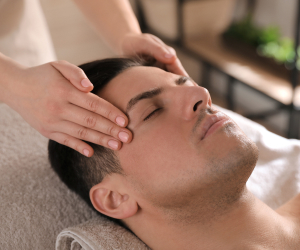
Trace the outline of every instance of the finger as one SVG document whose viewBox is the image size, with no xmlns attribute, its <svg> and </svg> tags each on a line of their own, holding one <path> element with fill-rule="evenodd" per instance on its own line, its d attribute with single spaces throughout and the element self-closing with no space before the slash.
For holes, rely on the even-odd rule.
<svg viewBox="0 0 300 250">
<path fill-rule="evenodd" d="M 180 75 L 188 76 L 187 72 L 186 72 L 177 56 L 176 57 L 176 59 L 171 62 L 165 62 L 167 70 L 170 72 Z M 161 46 L 165 46 L 169 51 L 173 51 L 171 53 L 175 55 L 176 55 L 176 52 L 172 47 L 166 45 L 162 40 L 155 36 L 151 35 L 152 39 L 159 43 Z M 156 58 L 157 60 L 159 59 L 157 58 Z"/>
<path fill-rule="evenodd" d="M 151 38 L 160 44 L 166 46 L 170 52 L 172 54 L 176 55 L 176 53 L 175 49 L 165 44 L 161 39 L 156 36 L 150 34 Z"/>
<path fill-rule="evenodd" d="M 128 143 L 132 140 L 132 133 L 128 129 L 119 127 L 119 126 L 107 119 L 101 116 L 94 113 L 75 106 L 73 105 L 69 105 L 68 112 L 63 114 L 62 117 L 64 120 L 69 121 L 78 125 L 80 125 L 89 129 L 100 132 L 107 135 L 111 136 L 123 142 Z M 87 132 L 89 131 L 83 131 L 82 134 Z M 82 136 L 79 137 L 83 140 Z M 79 136 L 74 135 L 77 137 Z"/>
<path fill-rule="evenodd" d="M 187 72 L 186 72 L 177 56 L 176 57 L 176 59 L 171 62 L 166 62 L 166 63 L 168 70 L 169 71 L 176 74 L 188 76 Z M 172 54 L 176 55 L 176 52 L 172 47 L 166 45 L 162 40 L 155 36 L 152 36 L 152 40 L 153 39 L 159 43 L 163 46 L 168 47 L 166 48 L 170 51 L 172 51 Z"/>
<path fill-rule="evenodd" d="M 176 59 L 173 63 L 169 64 L 166 64 L 166 67 L 167 71 L 172 72 L 172 73 L 184 76 L 189 76 L 188 74 L 183 67 L 179 59 L 177 57 Z"/>
<path fill-rule="evenodd" d="M 169 63 L 173 62 L 176 58 L 176 53 L 174 49 L 168 46 L 161 41 L 159 42 L 158 38 L 148 34 L 145 34 L 143 37 L 141 42 L 136 45 L 135 51 L 139 54 L 151 55 L 152 56 L 157 60 L 164 63 Z"/>
<path fill-rule="evenodd" d="M 109 148 L 113 150 L 119 150 L 122 146 L 122 142 L 112 137 L 102 133 L 100 133 L 94 130 L 84 127 L 74 123 L 66 121 L 62 121 L 57 128 L 61 133 L 66 134 L 74 138 L 90 142 Z"/>
<path fill-rule="evenodd" d="M 88 110 L 101 116 L 96 116 L 98 117 L 102 116 L 105 118 L 122 127 L 126 127 L 128 123 L 128 119 L 126 115 L 116 107 L 107 101 L 92 93 L 82 93 L 78 91 L 75 92 L 74 92 L 68 96 L 68 100 L 69 102 L 86 110 Z M 84 118 L 85 116 L 84 115 L 80 118 Z"/>
<path fill-rule="evenodd" d="M 67 79 L 78 89 L 81 91 L 85 92 L 89 92 L 93 89 L 93 85 L 87 77 L 82 69 L 66 61 L 55 61 L 50 63 L 50 64 L 56 69 Z"/>
<path fill-rule="evenodd" d="M 94 153 L 94 151 L 92 147 L 86 143 L 69 135 L 63 133 L 57 132 L 55 132 L 51 134 L 50 139 L 55 141 L 61 144 L 71 148 L 88 157 L 91 157 Z"/>
</svg>

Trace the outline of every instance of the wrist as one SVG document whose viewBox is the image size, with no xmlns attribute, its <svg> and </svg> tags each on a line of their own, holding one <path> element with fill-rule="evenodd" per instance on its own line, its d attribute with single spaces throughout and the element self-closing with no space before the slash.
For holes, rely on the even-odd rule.
<svg viewBox="0 0 300 250">
<path fill-rule="evenodd" d="M 0 101 L 5 103 L 11 107 L 11 103 L 14 99 L 15 93 L 19 88 L 17 87 L 21 81 L 21 76 L 25 68 L 25 67 L 21 65 L 9 58 L 1 54 L 0 55 L 0 70 L 1 74 L 0 81 Z"/>
</svg>

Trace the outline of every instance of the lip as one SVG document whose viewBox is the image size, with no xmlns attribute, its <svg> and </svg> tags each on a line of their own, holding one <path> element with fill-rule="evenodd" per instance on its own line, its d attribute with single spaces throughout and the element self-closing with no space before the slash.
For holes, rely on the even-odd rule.
<svg viewBox="0 0 300 250">
<path fill-rule="evenodd" d="M 223 114 L 221 112 L 217 112 L 216 114 L 211 115 L 210 114 L 208 118 L 204 120 L 203 124 L 201 127 L 201 132 L 200 136 L 201 140 L 202 140 L 214 133 L 216 131 L 226 123 L 229 121 L 228 117 L 227 117 Z"/>
</svg>

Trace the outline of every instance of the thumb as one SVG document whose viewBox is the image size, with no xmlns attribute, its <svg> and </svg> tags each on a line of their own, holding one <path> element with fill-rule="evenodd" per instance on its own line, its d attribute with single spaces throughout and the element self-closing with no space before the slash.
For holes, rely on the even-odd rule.
<svg viewBox="0 0 300 250">
<path fill-rule="evenodd" d="M 150 51 L 151 48 L 152 55 L 155 59 L 165 64 L 170 64 L 174 63 L 177 58 L 176 53 L 176 52 L 172 47 L 168 46 L 156 36 L 151 36 L 151 38 L 152 42 L 149 41 L 150 48 L 148 50 Z"/>
<path fill-rule="evenodd" d="M 168 46 L 161 40 L 158 37 L 151 35 L 152 40 L 154 40 L 155 44 L 156 45 L 152 45 L 157 48 L 155 50 L 153 47 L 153 56 L 156 60 L 165 64 L 166 66 L 167 71 L 174 73 L 179 75 L 188 76 L 187 72 L 185 70 L 182 65 L 180 61 L 177 57 L 174 48 Z"/>
<path fill-rule="evenodd" d="M 57 70 L 74 86 L 79 90 L 83 92 L 89 92 L 93 89 L 93 85 L 87 77 L 82 69 L 66 61 L 56 61 L 49 63 Z"/>
</svg>

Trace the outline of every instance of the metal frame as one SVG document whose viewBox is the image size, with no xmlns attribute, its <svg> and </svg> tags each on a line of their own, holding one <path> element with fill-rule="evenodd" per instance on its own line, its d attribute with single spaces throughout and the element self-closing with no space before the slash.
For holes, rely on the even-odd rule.
<svg viewBox="0 0 300 250">
<path fill-rule="evenodd" d="M 293 64 L 294 68 L 292 73 L 291 82 L 291 83 L 293 87 L 293 91 L 292 102 L 289 108 L 290 112 L 289 128 L 288 135 L 289 138 L 299 138 L 299 121 L 300 117 L 299 109 L 300 107 L 295 106 L 294 101 L 295 94 L 295 90 L 299 82 L 299 72 L 296 66 L 297 58 L 298 60 L 299 56 L 297 52 L 297 49 L 299 45 L 300 25 L 300 0 L 298 0 L 297 5 L 297 15 L 295 29 L 295 56 Z"/>
<path fill-rule="evenodd" d="M 183 4 L 188 1 L 198 1 L 196 0 L 177 0 L 178 30 L 178 38 L 175 42 L 165 38 L 160 37 L 167 42 L 178 46 L 185 53 L 197 60 L 202 62 L 203 75 L 202 76 L 202 85 L 209 89 L 210 86 L 209 81 L 209 74 L 212 68 L 213 69 L 217 70 L 228 76 L 227 101 L 228 109 L 235 110 L 234 95 L 234 85 L 241 84 L 274 101 L 278 103 L 277 109 L 273 109 L 271 110 L 258 113 L 244 115 L 251 119 L 264 119 L 267 117 L 277 114 L 283 110 L 287 110 L 289 113 L 289 122 L 287 134 L 287 138 L 300 138 L 300 108 L 294 104 L 295 90 L 298 85 L 299 81 L 299 72 L 296 66 L 297 60 L 299 56 L 296 52 L 293 65 L 294 67 L 290 81 L 293 88 L 292 98 L 292 102 L 290 105 L 286 105 L 278 101 L 266 94 L 261 92 L 257 89 L 253 88 L 245 83 L 238 80 L 233 77 L 220 69 L 216 66 L 211 64 L 194 51 L 187 49 L 184 45 L 184 41 L 183 8 Z M 150 32 L 157 35 L 154 31 L 149 28 L 145 19 L 143 11 L 141 7 L 140 0 L 137 0 L 138 14 L 141 27 L 142 31 Z M 295 51 L 297 51 L 297 47 L 299 46 L 300 36 L 300 0 L 297 0 L 297 15 L 295 29 Z M 200 0 L 203 1 L 208 1 L 206 0 Z"/>
</svg>

